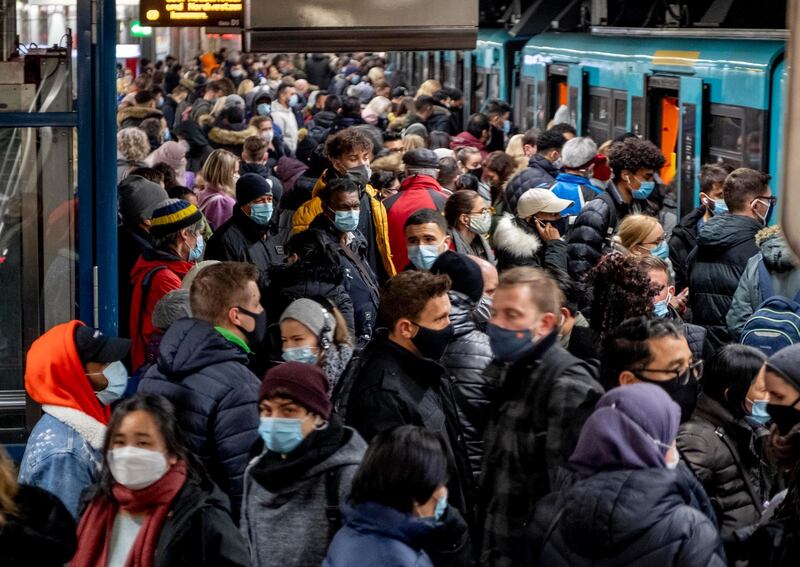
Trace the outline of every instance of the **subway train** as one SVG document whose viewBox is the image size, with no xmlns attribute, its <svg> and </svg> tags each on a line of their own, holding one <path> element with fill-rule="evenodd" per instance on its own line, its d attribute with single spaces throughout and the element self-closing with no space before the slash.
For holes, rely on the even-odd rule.
<svg viewBox="0 0 800 567">
<path fill-rule="evenodd" d="M 619 29 L 594 27 L 591 33 L 547 33 L 527 38 L 513 37 L 503 30 L 481 30 L 474 52 L 399 52 L 390 54 L 389 66 L 401 70 L 412 87 L 431 77 L 465 93 L 465 117 L 482 110 L 487 100 L 502 99 L 513 106 L 513 121 L 520 131 L 533 127 L 545 129 L 560 107 L 581 135 L 590 135 L 598 144 L 629 131 L 651 140 L 661 148 L 668 162 L 659 174 L 664 183 L 673 183 L 681 215 L 697 204 L 699 188 L 698 175 L 702 163 L 721 162 L 764 170 L 772 176 L 772 190 L 777 196 L 781 185 L 781 155 L 787 80 L 785 32 L 756 30 L 678 30 Z"/>
</svg>

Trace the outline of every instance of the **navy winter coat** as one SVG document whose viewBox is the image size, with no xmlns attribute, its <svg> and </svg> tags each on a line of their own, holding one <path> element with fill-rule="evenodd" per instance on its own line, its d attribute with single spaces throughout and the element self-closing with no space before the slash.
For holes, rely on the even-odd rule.
<svg viewBox="0 0 800 567">
<path fill-rule="evenodd" d="M 536 154 L 530 158 L 528 167 L 520 172 L 510 180 L 504 194 L 505 211 L 516 215 L 518 200 L 529 189 L 551 184 L 555 182 L 555 177 L 559 174 L 559 169 L 543 156 Z"/>
<path fill-rule="evenodd" d="M 243 350 L 226 339 L 208 323 L 197 319 L 183 318 L 172 324 L 162 339 L 158 363 L 147 372 L 139 387 L 139 392 L 163 395 L 175 406 L 177 420 L 190 450 L 201 459 L 211 477 L 230 497 L 234 517 L 238 518 L 240 508 L 244 472 L 249 460 L 250 450 L 258 438 L 259 415 L 257 394 L 260 382 L 247 367 L 248 357 Z"/>
</svg>

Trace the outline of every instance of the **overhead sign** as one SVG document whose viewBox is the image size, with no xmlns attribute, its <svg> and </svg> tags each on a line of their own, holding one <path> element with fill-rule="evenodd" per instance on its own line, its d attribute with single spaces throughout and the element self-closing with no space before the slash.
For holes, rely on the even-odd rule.
<svg viewBox="0 0 800 567">
<path fill-rule="evenodd" d="M 158 0 L 140 0 L 140 19 L 146 26 L 175 27 L 205 27 L 209 26 L 241 28 L 243 22 L 244 6 L 243 0 L 202 0 L 194 1 L 188 0 L 180 1 Z"/>
<path fill-rule="evenodd" d="M 131 37 L 148 37 L 152 36 L 152 27 L 146 26 L 142 26 L 139 20 L 133 20 L 130 27 Z"/>
</svg>

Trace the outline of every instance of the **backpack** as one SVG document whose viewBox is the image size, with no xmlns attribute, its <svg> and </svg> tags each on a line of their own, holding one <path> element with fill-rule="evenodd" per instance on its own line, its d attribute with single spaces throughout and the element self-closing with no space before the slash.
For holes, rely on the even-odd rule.
<svg viewBox="0 0 800 567">
<path fill-rule="evenodd" d="M 746 345 L 754 347 L 769 356 L 786 347 L 800 343 L 800 292 L 792 299 L 774 294 L 772 279 L 762 258 L 758 265 L 758 280 L 763 302 L 747 321 L 742 330 L 740 343 Z"/>
</svg>

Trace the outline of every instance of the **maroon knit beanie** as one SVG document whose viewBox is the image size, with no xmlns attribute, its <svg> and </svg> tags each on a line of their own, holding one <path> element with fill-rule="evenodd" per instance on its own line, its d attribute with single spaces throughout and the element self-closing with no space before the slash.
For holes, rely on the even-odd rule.
<svg viewBox="0 0 800 567">
<path fill-rule="evenodd" d="M 259 388 L 259 402 L 264 399 L 273 397 L 278 390 L 281 396 L 287 397 L 308 410 L 326 419 L 330 417 L 332 405 L 328 395 L 329 384 L 326 375 L 318 366 L 297 362 L 288 362 L 278 365 L 268 370 Z"/>
</svg>

